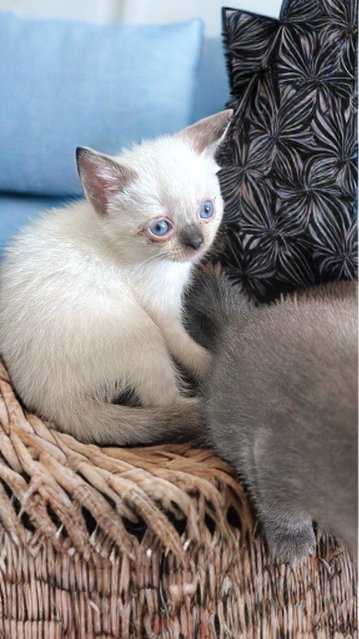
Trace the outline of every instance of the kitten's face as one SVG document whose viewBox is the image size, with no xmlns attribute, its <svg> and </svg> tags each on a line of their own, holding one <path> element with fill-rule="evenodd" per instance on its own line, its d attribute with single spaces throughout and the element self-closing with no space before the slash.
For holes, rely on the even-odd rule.
<svg viewBox="0 0 359 639">
<path fill-rule="evenodd" d="M 155 260 L 163 260 L 177 262 L 196 262 L 208 251 L 214 239 L 223 215 L 223 205 L 217 175 L 218 167 L 214 159 L 214 153 L 222 137 L 232 112 L 228 111 L 205 119 L 174 136 L 169 136 L 146 142 L 123 153 L 120 157 L 111 159 L 88 150 L 81 150 L 79 161 L 80 174 L 87 196 L 100 214 L 100 221 L 104 232 L 120 255 L 132 262 L 140 263 Z"/>
<path fill-rule="evenodd" d="M 223 205 L 216 174 L 218 168 L 213 159 L 205 155 L 200 156 L 183 141 L 168 138 L 143 146 L 137 150 L 136 179 L 114 198 L 106 221 L 106 232 L 121 249 L 141 260 L 149 259 L 156 256 L 162 259 L 174 261 L 197 261 L 210 248 L 223 215 Z M 121 161 L 131 167 L 131 157 L 123 156 Z"/>
</svg>

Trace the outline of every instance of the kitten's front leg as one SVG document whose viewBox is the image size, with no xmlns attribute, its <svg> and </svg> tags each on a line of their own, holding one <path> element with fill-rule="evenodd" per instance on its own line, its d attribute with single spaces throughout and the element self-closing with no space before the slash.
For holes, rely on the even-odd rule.
<svg viewBox="0 0 359 639">
<path fill-rule="evenodd" d="M 168 349 L 173 358 L 187 370 L 194 375 L 197 379 L 201 380 L 205 378 L 209 370 L 212 360 L 212 356 L 210 352 L 194 341 L 184 328 L 178 319 L 171 319 L 161 326 Z"/>
</svg>

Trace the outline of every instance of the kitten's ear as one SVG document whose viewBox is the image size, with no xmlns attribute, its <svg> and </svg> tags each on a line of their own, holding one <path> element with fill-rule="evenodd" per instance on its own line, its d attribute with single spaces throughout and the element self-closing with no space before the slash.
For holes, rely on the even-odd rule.
<svg viewBox="0 0 359 639">
<path fill-rule="evenodd" d="M 188 142 L 199 154 L 207 151 L 214 155 L 217 148 L 223 140 L 227 131 L 231 119 L 233 114 L 233 109 L 227 109 L 205 118 L 188 127 L 176 134 Z"/>
<path fill-rule="evenodd" d="M 78 171 L 85 194 L 97 212 L 103 215 L 107 213 L 109 206 L 115 195 L 121 192 L 129 182 L 133 181 L 136 176 L 135 172 L 121 165 L 115 160 L 108 156 L 100 154 L 88 148 L 78 147 L 76 150 L 76 158 Z"/>
</svg>

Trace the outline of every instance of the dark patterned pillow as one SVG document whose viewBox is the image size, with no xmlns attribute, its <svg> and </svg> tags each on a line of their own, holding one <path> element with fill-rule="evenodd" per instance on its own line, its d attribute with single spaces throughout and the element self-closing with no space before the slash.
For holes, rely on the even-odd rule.
<svg viewBox="0 0 359 639">
<path fill-rule="evenodd" d="M 356 0 L 287 0 L 282 8 L 280 21 L 232 9 L 223 9 L 224 34 L 232 96 L 231 105 L 235 110 L 234 121 L 219 155 L 221 188 L 225 199 L 224 245 L 221 260 L 231 275 L 242 282 L 259 300 L 268 299 L 282 292 L 324 281 L 355 278 L 357 269 L 356 220 L 357 150 L 356 143 Z"/>
</svg>

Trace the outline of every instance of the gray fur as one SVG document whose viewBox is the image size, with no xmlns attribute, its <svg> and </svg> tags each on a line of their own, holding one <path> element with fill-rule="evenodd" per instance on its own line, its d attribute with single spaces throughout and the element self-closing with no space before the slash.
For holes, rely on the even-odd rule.
<svg viewBox="0 0 359 639">
<path fill-rule="evenodd" d="M 201 341 L 215 349 L 214 363 L 205 393 L 207 418 L 209 426 L 208 443 L 214 446 L 218 453 L 233 464 L 246 483 L 258 511 L 269 546 L 278 559 L 286 561 L 300 560 L 315 551 L 314 520 L 346 542 L 354 557 L 357 546 L 357 286 L 353 283 L 339 283 L 317 287 L 267 306 L 256 306 L 246 301 L 240 289 L 231 287 L 226 281 L 208 277 L 191 292 L 189 303 L 192 317 L 200 324 L 205 336 Z"/>
</svg>

